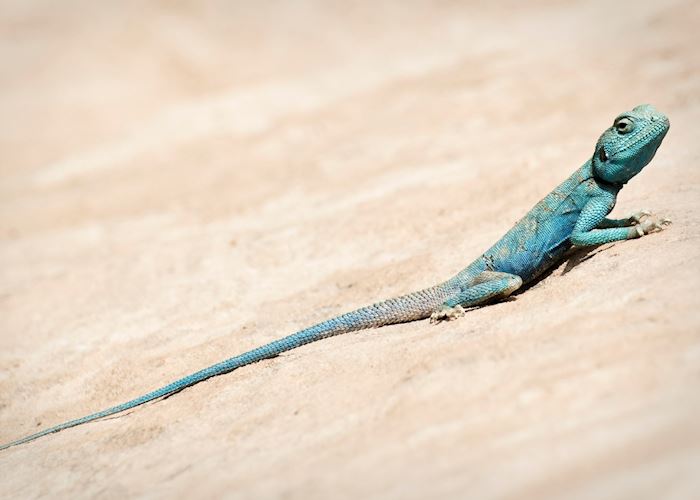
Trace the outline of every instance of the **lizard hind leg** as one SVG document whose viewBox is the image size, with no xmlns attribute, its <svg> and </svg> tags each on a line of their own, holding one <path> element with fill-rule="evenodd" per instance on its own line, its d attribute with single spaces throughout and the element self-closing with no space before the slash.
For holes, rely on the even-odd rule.
<svg viewBox="0 0 700 500">
<path fill-rule="evenodd" d="M 522 286 L 522 280 L 519 276 L 508 273 L 492 271 L 483 271 L 467 284 L 463 286 L 451 297 L 443 303 L 441 307 L 432 314 L 430 318 L 431 323 L 437 323 L 446 320 L 456 319 L 464 315 L 465 308 L 475 306 L 494 298 L 505 298 Z"/>
</svg>

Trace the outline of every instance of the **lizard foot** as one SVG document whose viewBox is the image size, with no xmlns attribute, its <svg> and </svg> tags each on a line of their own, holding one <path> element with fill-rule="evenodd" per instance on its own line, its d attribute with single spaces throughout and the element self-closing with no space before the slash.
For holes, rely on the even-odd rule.
<svg viewBox="0 0 700 500">
<path fill-rule="evenodd" d="M 641 224 L 645 220 L 650 219 L 658 221 L 660 224 L 667 225 L 671 223 L 670 219 L 660 217 L 655 214 L 649 210 L 642 209 L 636 212 L 628 217 L 636 224 Z"/>
<path fill-rule="evenodd" d="M 464 308 L 460 305 L 458 305 L 453 307 L 445 306 L 438 310 L 433 313 L 430 317 L 430 324 L 436 324 L 442 321 L 450 321 L 464 316 L 465 312 Z"/>
<path fill-rule="evenodd" d="M 630 215 L 629 218 L 634 224 L 638 224 L 641 223 L 642 219 L 649 217 L 653 215 L 651 211 L 650 210 L 642 209 Z"/>
<path fill-rule="evenodd" d="M 635 226 L 640 237 L 651 233 L 660 231 L 671 225 L 672 221 L 670 219 L 659 217 L 647 212 Z"/>
</svg>

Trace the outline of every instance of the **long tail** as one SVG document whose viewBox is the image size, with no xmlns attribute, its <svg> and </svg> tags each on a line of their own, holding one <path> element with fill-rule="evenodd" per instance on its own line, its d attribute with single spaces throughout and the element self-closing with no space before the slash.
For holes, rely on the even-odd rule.
<svg viewBox="0 0 700 500">
<path fill-rule="evenodd" d="M 0 450 L 31 441 L 46 435 L 119 413 L 154 400 L 176 393 L 188 387 L 215 376 L 227 373 L 238 368 L 269 358 L 312 342 L 343 333 L 421 319 L 428 316 L 443 302 L 446 295 L 444 288 L 438 286 L 362 308 L 336 317 L 221 362 L 177 380 L 160 388 L 129 401 L 95 413 L 51 427 L 39 432 L 0 446 Z"/>
</svg>

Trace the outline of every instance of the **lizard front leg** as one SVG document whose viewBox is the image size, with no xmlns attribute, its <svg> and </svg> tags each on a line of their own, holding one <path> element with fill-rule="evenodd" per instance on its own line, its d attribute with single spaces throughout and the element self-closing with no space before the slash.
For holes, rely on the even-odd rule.
<svg viewBox="0 0 700 500">
<path fill-rule="evenodd" d="M 614 203 L 614 199 L 606 196 L 601 196 L 590 199 L 581 212 L 570 238 L 571 242 L 577 246 L 589 246 L 636 238 L 664 229 L 670 222 L 670 220 L 653 217 L 647 212 L 639 212 L 626 219 L 609 219 L 605 216 L 610 212 Z"/>
<path fill-rule="evenodd" d="M 522 285 L 522 280 L 519 276 L 509 273 L 490 271 L 484 271 L 478 275 L 464 287 L 459 289 L 457 293 L 442 304 L 441 308 L 433 313 L 430 318 L 431 323 L 436 323 L 445 320 L 451 320 L 463 316 L 465 308 L 481 304 L 490 299 L 498 297 L 504 298 L 511 294 Z"/>
</svg>

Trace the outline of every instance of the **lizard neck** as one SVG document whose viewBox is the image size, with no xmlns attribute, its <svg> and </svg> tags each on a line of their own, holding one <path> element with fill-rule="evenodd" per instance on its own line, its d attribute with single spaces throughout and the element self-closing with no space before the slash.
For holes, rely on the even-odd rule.
<svg viewBox="0 0 700 500">
<path fill-rule="evenodd" d="M 582 168 L 587 178 L 592 178 L 596 183 L 599 186 L 607 191 L 611 191 L 616 193 L 620 191 L 626 182 L 609 181 L 604 179 L 597 173 L 597 169 L 595 167 L 595 156 L 587 161 Z"/>
<path fill-rule="evenodd" d="M 592 176 L 596 183 L 602 187 L 607 188 L 616 192 L 619 192 L 624 186 L 626 182 L 613 182 L 605 180 L 595 173 L 597 172 L 593 167 L 592 172 Z"/>
</svg>

